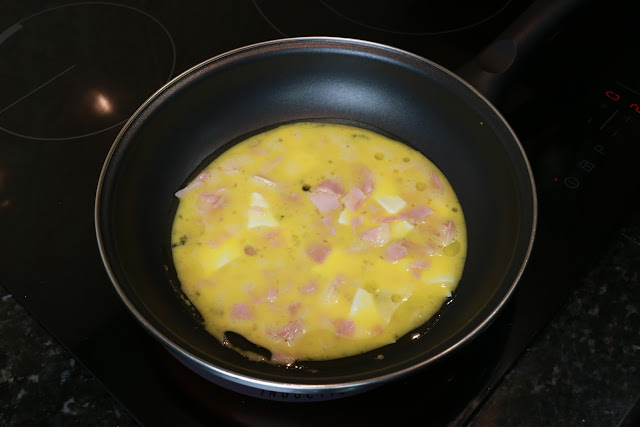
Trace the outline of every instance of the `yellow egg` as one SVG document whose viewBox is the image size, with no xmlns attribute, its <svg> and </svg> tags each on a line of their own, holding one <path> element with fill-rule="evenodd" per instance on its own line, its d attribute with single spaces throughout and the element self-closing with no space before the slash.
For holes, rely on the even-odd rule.
<svg viewBox="0 0 640 427">
<path fill-rule="evenodd" d="M 325 123 L 295 123 L 270 130 L 237 144 L 219 156 L 177 194 L 180 200 L 172 230 L 172 255 L 182 289 L 203 317 L 208 331 L 223 342 L 226 330 L 238 333 L 248 340 L 271 351 L 274 360 L 325 360 L 357 354 L 391 343 L 429 319 L 452 294 L 462 275 L 467 245 L 464 215 L 453 189 L 439 169 L 422 154 L 400 143 L 361 128 Z"/>
</svg>

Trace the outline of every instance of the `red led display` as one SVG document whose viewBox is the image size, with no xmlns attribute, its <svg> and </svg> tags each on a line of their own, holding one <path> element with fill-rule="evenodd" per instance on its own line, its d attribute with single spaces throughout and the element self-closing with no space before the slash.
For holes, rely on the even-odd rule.
<svg viewBox="0 0 640 427">
<path fill-rule="evenodd" d="M 618 101 L 620 99 L 620 95 L 610 90 L 609 90 L 604 94 L 608 97 L 614 100 L 614 101 Z"/>
<path fill-rule="evenodd" d="M 611 90 L 607 90 L 605 93 L 606 96 L 611 99 L 615 101 L 619 101 L 621 99 L 621 95 Z M 629 104 L 629 108 L 639 114 L 640 114 L 640 105 L 635 103 Z"/>
</svg>

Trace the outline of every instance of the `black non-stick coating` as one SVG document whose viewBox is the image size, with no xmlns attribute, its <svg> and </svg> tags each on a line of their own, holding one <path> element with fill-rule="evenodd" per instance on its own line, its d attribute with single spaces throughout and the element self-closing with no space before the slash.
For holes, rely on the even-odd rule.
<svg viewBox="0 0 640 427">
<path fill-rule="evenodd" d="M 105 165 L 99 186 L 96 208 L 97 232 L 105 264 L 119 293 L 136 316 L 163 343 L 208 370 L 242 383 L 272 382 L 308 385 L 356 384 L 379 381 L 405 374 L 448 353 L 487 324 L 512 290 L 528 257 L 535 227 L 536 198 L 528 164 L 513 132 L 490 104 L 467 85 L 439 67 L 419 57 L 381 45 L 350 40 L 320 38 L 286 40 L 251 46 L 208 61 L 183 74 L 151 98 L 133 117 L 120 134 Z M 287 369 L 249 360 L 224 347 L 202 329 L 178 296 L 170 282 L 172 268 L 168 235 L 177 199 L 173 196 L 211 155 L 243 137 L 277 124 L 310 119 L 346 121 L 386 132 L 420 150 L 444 172 L 458 195 L 466 218 L 468 234 L 468 258 L 455 298 L 431 328 L 420 328 L 421 339 L 403 338 L 397 343 L 370 353 L 334 361 L 301 363 L 306 369 Z"/>
</svg>

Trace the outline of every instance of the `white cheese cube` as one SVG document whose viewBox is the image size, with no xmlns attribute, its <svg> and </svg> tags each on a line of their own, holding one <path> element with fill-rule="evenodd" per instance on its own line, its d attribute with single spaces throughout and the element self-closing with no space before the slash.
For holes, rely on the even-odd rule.
<svg viewBox="0 0 640 427">
<path fill-rule="evenodd" d="M 248 220 L 247 227 L 252 228 L 263 226 L 274 227 L 278 225 L 277 221 L 273 217 L 269 210 L 269 206 L 265 198 L 260 193 L 254 192 L 251 195 L 250 206 L 247 212 L 247 216 Z"/>
<path fill-rule="evenodd" d="M 388 212 L 394 214 L 398 212 L 403 209 L 406 203 L 400 196 L 378 196 L 374 199 Z"/>
<path fill-rule="evenodd" d="M 344 225 L 348 225 L 350 224 L 351 214 L 349 210 L 348 209 L 344 209 L 341 213 L 338 219 L 338 223 Z"/>
<path fill-rule="evenodd" d="M 361 315 L 367 315 L 371 316 L 373 313 L 377 318 L 377 312 L 376 308 L 375 303 L 371 294 L 364 290 L 359 287 L 356 291 L 350 310 L 350 317 L 354 317 L 359 314 Z"/>
<path fill-rule="evenodd" d="M 279 224 L 273 217 L 270 212 L 266 209 L 252 207 L 248 209 L 247 216 L 248 220 L 247 225 L 248 228 L 253 228 L 261 226 L 275 227 Z"/>
<path fill-rule="evenodd" d="M 265 209 L 269 207 L 267 202 L 265 198 L 260 193 L 254 192 L 251 195 L 251 197 L 250 206 L 255 207 L 257 207 Z"/>
<path fill-rule="evenodd" d="M 198 249 L 194 250 L 194 256 L 201 260 L 200 261 L 202 267 L 207 274 L 212 273 L 228 264 L 240 256 L 240 249 L 231 243 L 230 242 L 226 242 L 214 248 L 212 247 L 203 245 L 198 247 Z"/>
<path fill-rule="evenodd" d="M 405 237 L 411 230 L 415 228 L 412 224 L 407 221 L 403 220 L 404 221 L 396 221 L 391 224 L 391 235 L 393 239 L 399 239 Z"/>
</svg>

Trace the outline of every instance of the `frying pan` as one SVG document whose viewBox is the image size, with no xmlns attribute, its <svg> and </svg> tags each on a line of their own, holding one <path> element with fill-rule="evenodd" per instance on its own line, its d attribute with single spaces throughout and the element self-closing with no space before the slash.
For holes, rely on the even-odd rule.
<svg viewBox="0 0 640 427">
<path fill-rule="evenodd" d="M 99 181 L 96 202 L 96 232 L 104 264 L 119 296 L 138 321 L 180 361 L 209 380 L 248 394 L 255 390 L 326 395 L 362 391 L 432 365 L 472 339 L 491 322 L 516 286 L 531 251 L 536 221 L 536 196 L 530 167 L 517 137 L 498 111 L 470 85 L 436 64 L 411 53 L 380 44 L 350 39 L 317 37 L 276 40 L 237 49 L 197 65 L 161 88 L 135 113 L 121 131 L 109 153 Z M 171 260 L 169 234 L 177 200 L 173 195 L 213 158 L 235 142 L 279 124 L 312 120 L 347 123 L 378 131 L 403 142 L 422 152 L 444 172 L 458 195 L 467 222 L 468 250 L 464 272 L 454 297 L 436 318 L 390 345 L 368 353 L 331 361 L 301 362 L 290 368 L 252 361 L 222 345 L 205 331 L 194 310 L 181 298 Z"/>
</svg>

